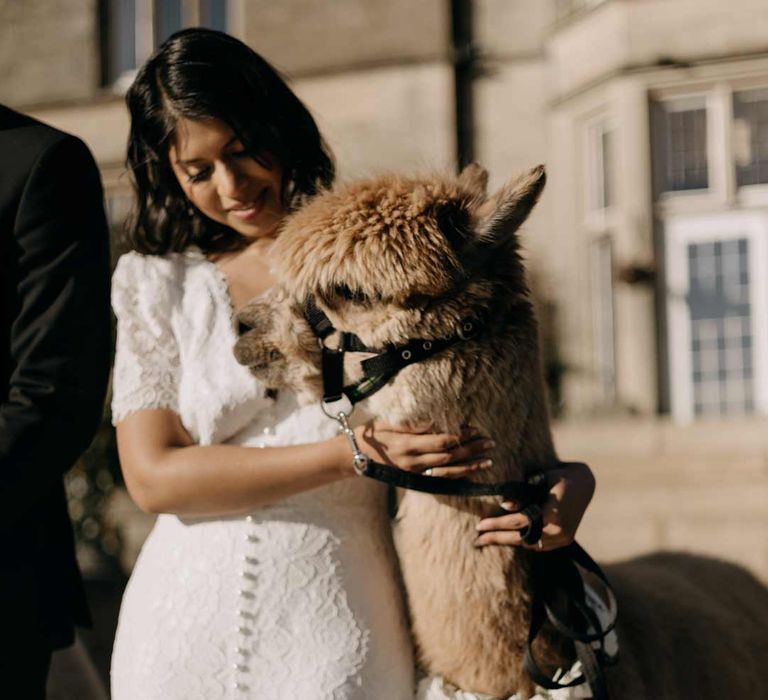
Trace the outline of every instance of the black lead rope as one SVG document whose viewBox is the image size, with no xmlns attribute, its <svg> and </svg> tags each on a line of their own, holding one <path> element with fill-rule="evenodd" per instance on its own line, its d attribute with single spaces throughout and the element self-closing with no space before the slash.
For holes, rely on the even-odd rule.
<svg viewBox="0 0 768 700">
<path fill-rule="evenodd" d="M 570 546 L 538 554 L 532 560 L 533 588 L 534 592 L 531 611 L 531 619 L 524 660 L 524 668 L 535 683 L 544 688 L 554 690 L 588 683 L 593 693 L 593 700 L 609 700 L 603 668 L 616 663 L 616 658 L 606 651 L 605 642 L 607 635 L 612 632 L 616 624 L 617 610 L 611 587 L 603 571 L 577 542 L 573 542 Z M 572 642 L 582 666 L 581 675 L 566 683 L 555 681 L 541 670 L 534 658 L 532 646 L 546 620 L 560 633 Z M 583 580 L 577 565 L 596 576 L 602 582 L 608 600 L 609 620 L 603 624 L 586 602 Z"/>
<path fill-rule="evenodd" d="M 531 546 L 540 540 L 543 528 L 542 505 L 548 494 L 547 478 L 543 471 L 530 472 L 524 480 L 484 484 L 462 479 L 451 479 L 408 472 L 373 460 L 360 451 L 344 410 L 335 414 L 327 412 L 327 404 L 346 398 L 351 406 L 376 392 L 404 367 L 424 360 L 461 341 L 474 339 L 483 328 L 476 319 L 463 318 L 455 335 L 446 339 L 411 339 L 404 345 L 387 347 L 384 351 L 368 347 L 354 334 L 341 332 L 337 350 L 327 348 L 323 341 L 336 330 L 326 315 L 316 306 L 312 297 L 307 297 L 303 311 L 322 348 L 322 368 L 324 391 L 322 406 L 328 416 L 338 420 L 353 452 L 353 461 L 356 473 L 396 487 L 438 495 L 467 497 L 497 496 L 519 502 L 530 524 L 521 531 L 522 540 Z M 589 683 L 594 700 L 608 700 L 603 668 L 616 662 L 605 650 L 605 638 L 613 630 L 616 620 L 616 606 L 612 591 L 603 571 L 576 542 L 551 552 L 537 552 L 532 561 L 534 581 L 529 632 L 523 666 L 534 682 L 543 688 L 553 690 Z M 582 674 L 567 683 L 561 683 L 544 674 L 534 659 L 532 647 L 542 627 L 547 621 L 561 634 L 572 642 L 582 666 Z M 577 565 L 595 575 L 603 582 L 610 605 L 610 620 L 604 627 L 586 601 L 584 584 Z M 361 362 L 364 378 L 356 384 L 343 386 L 343 364 L 345 352 L 365 352 L 375 355 Z"/>
</svg>

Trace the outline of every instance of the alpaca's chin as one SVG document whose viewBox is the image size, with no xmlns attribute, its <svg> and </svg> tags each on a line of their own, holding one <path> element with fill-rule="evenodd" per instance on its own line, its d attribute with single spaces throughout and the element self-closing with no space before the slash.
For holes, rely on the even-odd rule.
<svg viewBox="0 0 768 700">
<path fill-rule="evenodd" d="M 298 390 L 295 392 L 298 404 L 303 407 L 309 405 L 321 402 L 321 397 L 315 392 L 306 388 L 305 390 Z"/>
</svg>

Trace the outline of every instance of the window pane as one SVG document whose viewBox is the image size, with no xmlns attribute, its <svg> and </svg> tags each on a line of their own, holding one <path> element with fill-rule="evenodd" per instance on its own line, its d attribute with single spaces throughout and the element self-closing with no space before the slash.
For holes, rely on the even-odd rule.
<svg viewBox="0 0 768 700">
<path fill-rule="evenodd" d="M 135 0 L 109 0 L 106 7 L 106 29 L 107 33 L 106 50 L 107 83 L 111 84 L 118 80 L 124 74 L 136 68 L 136 13 Z"/>
<path fill-rule="evenodd" d="M 663 191 L 679 191 L 708 188 L 706 108 L 679 109 L 663 104 L 660 122 L 660 144 L 663 161 Z"/>
<path fill-rule="evenodd" d="M 689 294 L 688 298 L 691 326 L 692 377 L 694 394 L 694 411 L 697 416 L 717 416 L 750 414 L 754 411 L 751 315 L 748 268 L 749 248 L 747 239 L 738 239 L 688 245 L 689 277 Z"/>
<path fill-rule="evenodd" d="M 601 136 L 602 172 L 602 200 L 603 208 L 607 208 L 613 205 L 613 180 L 612 161 L 613 157 L 612 148 L 612 143 L 613 139 L 611 131 L 603 130 Z"/>
<path fill-rule="evenodd" d="M 740 137 L 735 144 L 737 184 L 738 186 L 768 183 L 768 90 L 756 90 L 734 94 L 734 135 Z"/>
<path fill-rule="evenodd" d="M 226 17 L 227 15 L 227 4 L 226 0 L 201 0 L 200 5 L 200 22 L 201 26 L 221 31 L 226 31 L 227 27 Z"/>
<path fill-rule="evenodd" d="M 595 344 L 595 358 L 600 389 L 604 403 L 610 405 L 615 400 L 616 384 L 616 367 L 614 325 L 613 281 L 613 262 L 611 237 L 606 235 L 593 241 L 591 248 L 594 338 Z"/>
<path fill-rule="evenodd" d="M 182 28 L 182 0 L 156 0 L 155 7 L 155 40 L 157 46 L 172 34 Z"/>
<path fill-rule="evenodd" d="M 600 123 L 590 127 L 588 133 L 588 156 L 589 166 L 588 199 L 589 209 L 599 211 L 611 207 L 614 203 L 613 144 L 613 133 L 605 123 Z"/>
</svg>

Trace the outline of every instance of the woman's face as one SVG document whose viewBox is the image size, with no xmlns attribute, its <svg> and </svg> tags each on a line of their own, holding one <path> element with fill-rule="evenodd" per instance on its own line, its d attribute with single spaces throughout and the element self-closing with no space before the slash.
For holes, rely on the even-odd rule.
<svg viewBox="0 0 768 700">
<path fill-rule="evenodd" d="M 197 209 L 212 220 L 232 228 L 243 236 L 256 239 L 273 235 L 285 213 L 281 198 L 282 168 L 276 163 L 267 168 L 260 164 L 248 153 L 227 124 L 217 119 L 195 120 L 180 118 L 177 124 L 175 141 L 169 149 L 169 157 L 174 172 L 186 196 Z"/>
</svg>

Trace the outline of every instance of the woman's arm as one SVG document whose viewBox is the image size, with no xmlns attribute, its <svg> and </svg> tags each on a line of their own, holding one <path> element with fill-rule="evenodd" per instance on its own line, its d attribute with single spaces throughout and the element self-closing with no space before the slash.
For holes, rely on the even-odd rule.
<svg viewBox="0 0 768 700">
<path fill-rule="evenodd" d="M 168 512 L 184 515 L 207 516 L 242 512 L 354 475 L 351 452 L 343 435 L 315 444 L 259 448 L 234 445 L 199 446 L 194 443 L 175 412 L 164 409 L 143 409 L 130 414 L 117 425 L 118 450 L 126 484 L 131 495 L 142 510 L 154 513 Z M 427 426 L 407 430 L 375 420 L 355 430 L 361 449 L 373 457 L 409 471 L 422 471 L 432 467 L 434 474 L 458 477 L 484 467 L 484 454 L 492 446 L 473 429 L 468 429 L 460 435 L 432 434 Z"/>
</svg>

